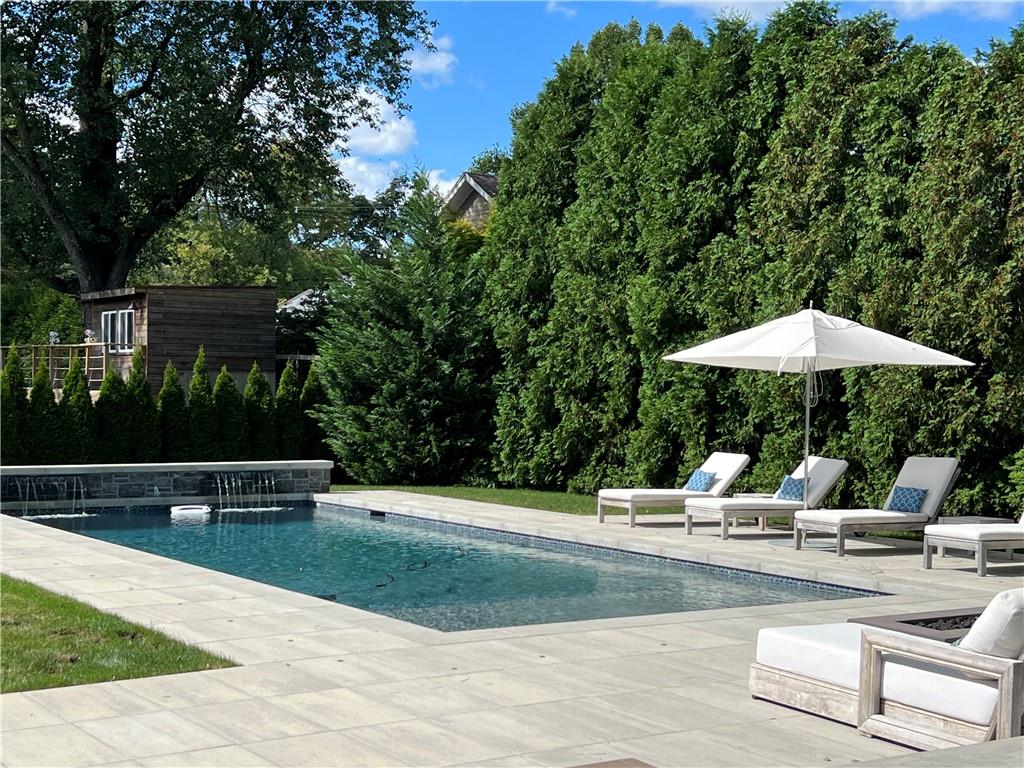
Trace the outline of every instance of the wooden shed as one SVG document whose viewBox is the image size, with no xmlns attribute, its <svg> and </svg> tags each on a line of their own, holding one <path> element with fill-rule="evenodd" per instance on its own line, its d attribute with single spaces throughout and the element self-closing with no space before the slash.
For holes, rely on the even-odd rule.
<svg viewBox="0 0 1024 768">
<path fill-rule="evenodd" d="M 164 367 L 170 359 L 186 384 L 200 344 L 204 347 L 211 380 L 224 364 L 242 387 L 254 360 L 275 384 L 275 323 L 276 295 L 273 287 L 136 286 L 81 295 L 85 326 L 95 334 L 97 352 L 104 360 L 102 367 L 116 366 L 127 374 L 135 348 L 142 346 L 146 353 L 149 380 L 155 393 L 161 385 Z M 90 368 L 90 384 L 95 386 L 96 376 Z"/>
</svg>

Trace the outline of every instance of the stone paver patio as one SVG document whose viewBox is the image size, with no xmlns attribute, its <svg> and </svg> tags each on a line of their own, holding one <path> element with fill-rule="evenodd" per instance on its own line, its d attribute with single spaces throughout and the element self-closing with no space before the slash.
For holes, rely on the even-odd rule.
<svg viewBox="0 0 1024 768">
<path fill-rule="evenodd" d="M 844 620 L 851 617 L 983 604 L 997 591 L 1022 584 L 1024 563 L 993 563 L 988 578 L 978 578 L 968 558 L 937 559 L 934 571 L 921 570 L 920 543 L 855 539 L 842 560 L 829 551 L 787 549 L 788 534 L 742 527 L 725 543 L 709 525 L 686 537 L 677 518 L 663 516 L 631 530 L 620 517 L 598 526 L 595 519 L 394 492 L 323 494 L 317 500 L 808 578 L 896 593 L 887 596 L 446 633 L 2 515 L 2 570 L 227 656 L 241 667 L 0 696 L 4 765 L 185 765 L 567 766 L 633 757 L 657 766 L 831 765 L 911 755 L 902 747 L 860 736 L 856 729 L 749 698 L 745 678 L 759 627 Z"/>
</svg>

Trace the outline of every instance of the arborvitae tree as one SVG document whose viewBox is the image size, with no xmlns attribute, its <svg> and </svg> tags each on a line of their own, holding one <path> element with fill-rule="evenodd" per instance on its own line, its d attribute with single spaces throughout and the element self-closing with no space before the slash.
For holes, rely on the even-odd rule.
<svg viewBox="0 0 1024 768">
<path fill-rule="evenodd" d="M 83 361 L 77 354 L 72 354 L 64 379 L 61 399 L 59 405 L 61 420 L 64 430 L 65 460 L 69 463 L 88 463 L 93 460 L 97 442 L 95 410 L 85 373 Z"/>
<path fill-rule="evenodd" d="M 277 457 L 277 441 L 273 392 L 267 378 L 261 371 L 255 360 L 248 376 L 243 396 L 246 414 L 247 434 L 247 449 L 245 458 L 255 460 L 271 460 Z"/>
<path fill-rule="evenodd" d="M 300 405 L 302 429 L 301 450 L 301 459 L 332 459 L 333 455 L 327 444 L 327 437 L 318 417 L 320 409 L 327 401 L 327 394 L 320 377 L 318 363 L 313 363 L 310 368 L 300 394 Z"/>
<path fill-rule="evenodd" d="M 168 462 L 184 462 L 190 460 L 190 437 L 189 414 L 184 391 L 173 363 L 169 360 L 165 367 L 162 385 L 157 397 L 157 406 L 160 440 L 161 460 Z"/>
<path fill-rule="evenodd" d="M 294 361 L 288 359 L 278 383 L 275 398 L 275 412 L 278 454 L 279 459 L 291 459 L 308 458 L 302 455 L 303 443 L 304 419 L 300 404 L 301 391 Z"/>
<path fill-rule="evenodd" d="M 248 458 L 247 414 L 244 399 L 225 364 L 217 376 L 213 391 L 213 422 L 206 427 L 213 432 L 216 452 L 214 459 L 221 461 L 240 461 Z"/>
<path fill-rule="evenodd" d="M 28 404 L 25 378 L 16 349 L 11 347 L 0 376 L 0 451 L 2 451 L 2 464 L 6 466 L 28 463 L 25 443 L 26 436 L 25 432 L 28 413 Z"/>
<path fill-rule="evenodd" d="M 190 459 L 194 461 L 209 461 L 217 459 L 219 454 L 218 439 L 215 432 L 214 415 L 213 392 L 206 363 L 204 347 L 200 345 L 194 365 L 188 389 L 188 404 Z"/>
<path fill-rule="evenodd" d="M 111 364 L 106 371 L 95 406 L 97 440 L 96 445 L 95 458 L 100 463 L 114 464 L 131 462 L 132 454 L 131 442 L 134 438 L 129 428 L 127 389 L 119 369 Z"/>
<path fill-rule="evenodd" d="M 439 201 L 422 176 L 416 178 L 401 217 L 405 238 L 394 246 L 389 258 L 373 265 L 355 259 L 348 269 L 351 278 L 333 287 L 330 318 L 318 341 L 318 365 L 328 397 L 318 410 L 330 447 L 337 453 L 343 470 L 362 483 L 456 483 L 478 478 L 487 470 L 487 448 L 492 439 L 493 377 L 496 367 L 495 352 L 479 306 L 485 279 L 475 260 L 482 236 L 467 224 L 445 225 L 438 215 Z"/>
<path fill-rule="evenodd" d="M 29 398 L 24 438 L 27 453 L 26 462 L 30 464 L 50 464 L 63 463 L 67 449 L 61 417 L 62 415 L 58 408 L 47 364 L 44 360 L 38 364 L 33 378 L 31 392 Z"/>
<path fill-rule="evenodd" d="M 145 355 L 141 347 L 135 350 L 126 387 L 127 410 L 132 438 L 132 461 L 138 463 L 146 463 L 158 461 L 160 454 L 160 441 L 159 420 L 157 408 L 147 376 Z"/>
</svg>

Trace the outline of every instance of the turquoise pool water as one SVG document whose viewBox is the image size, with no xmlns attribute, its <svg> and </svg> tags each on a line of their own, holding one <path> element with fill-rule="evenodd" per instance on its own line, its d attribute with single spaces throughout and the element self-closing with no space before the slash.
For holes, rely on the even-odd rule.
<svg viewBox="0 0 1024 768">
<path fill-rule="evenodd" d="M 467 528 L 432 525 L 394 516 L 380 517 L 321 505 L 274 512 L 214 512 L 207 522 L 172 523 L 168 512 L 132 511 L 40 521 L 108 541 L 316 596 L 445 631 L 743 606 L 858 597 L 867 592 L 743 572 L 527 539 L 516 540 Z"/>
</svg>

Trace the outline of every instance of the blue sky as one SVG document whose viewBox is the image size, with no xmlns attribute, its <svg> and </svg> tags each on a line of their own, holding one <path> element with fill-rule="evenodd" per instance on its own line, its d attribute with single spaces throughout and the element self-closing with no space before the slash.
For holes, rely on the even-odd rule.
<svg viewBox="0 0 1024 768">
<path fill-rule="evenodd" d="M 784 3 L 774 0 L 664 0 L 657 2 L 555 2 L 547 0 L 513 2 L 481 1 L 417 3 L 437 24 L 434 34 L 436 51 L 416 51 L 411 59 L 413 81 L 405 98 L 411 108 L 401 116 L 381 102 L 381 130 L 358 126 L 349 139 L 350 156 L 339 160 L 343 171 L 360 192 L 371 193 L 387 184 L 392 175 L 418 166 L 427 169 L 443 193 L 479 151 L 495 144 L 508 145 L 511 135 L 508 116 L 513 106 L 534 99 L 557 62 L 576 41 L 587 42 L 594 32 L 613 20 L 624 24 L 634 17 L 644 25 L 657 22 L 666 31 L 680 21 L 699 33 L 719 10 L 734 8 L 759 22 Z M 926 42 L 948 41 L 970 55 L 994 38 L 1008 39 L 1012 27 L 1024 20 L 1024 0 L 866 0 L 840 3 L 841 15 L 852 16 L 877 8 L 898 19 L 898 34 Z"/>
</svg>

